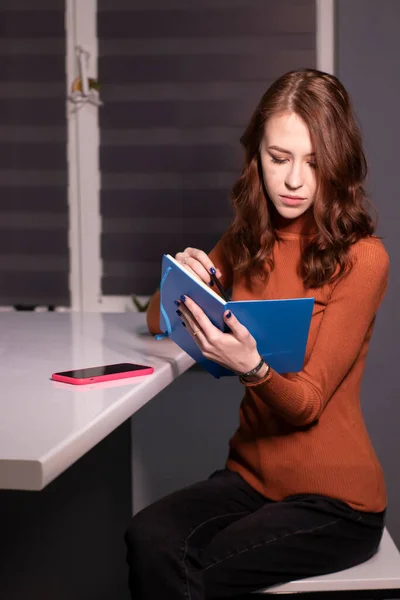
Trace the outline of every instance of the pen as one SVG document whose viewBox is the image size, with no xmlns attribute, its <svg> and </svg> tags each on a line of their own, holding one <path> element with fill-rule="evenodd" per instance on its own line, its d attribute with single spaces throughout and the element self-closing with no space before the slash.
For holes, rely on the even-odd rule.
<svg viewBox="0 0 400 600">
<path fill-rule="evenodd" d="M 215 268 L 211 268 L 210 271 L 212 280 L 217 287 L 221 295 L 225 301 L 229 301 L 230 299 L 216 276 Z"/>
</svg>

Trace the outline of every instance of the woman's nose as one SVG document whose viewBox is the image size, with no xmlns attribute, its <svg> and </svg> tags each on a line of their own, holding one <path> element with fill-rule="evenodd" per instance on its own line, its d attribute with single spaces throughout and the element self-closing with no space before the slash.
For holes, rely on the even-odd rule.
<svg viewBox="0 0 400 600">
<path fill-rule="evenodd" d="M 292 167 L 287 175 L 285 182 L 288 188 L 292 190 L 296 190 L 302 186 L 303 184 L 303 180 L 301 170 L 302 169 L 298 166 L 293 165 L 293 167 Z"/>
</svg>

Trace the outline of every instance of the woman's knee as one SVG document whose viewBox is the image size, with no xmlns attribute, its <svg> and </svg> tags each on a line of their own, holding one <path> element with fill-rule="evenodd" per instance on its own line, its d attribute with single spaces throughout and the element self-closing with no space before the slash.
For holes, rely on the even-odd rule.
<svg viewBox="0 0 400 600">
<path fill-rule="evenodd" d="M 158 559 L 164 556 L 178 554 L 181 543 L 179 523 L 170 515 L 161 514 L 157 506 L 152 505 L 144 509 L 134 516 L 129 525 L 125 534 L 125 540 L 128 550 L 128 561 L 130 557 L 135 560 L 140 560 L 141 563 L 149 561 L 157 557 Z"/>
<path fill-rule="evenodd" d="M 132 551 L 137 549 L 140 553 L 149 549 L 157 547 L 158 543 L 159 530 L 156 515 L 152 515 L 151 507 L 148 507 L 133 517 L 125 533 L 125 541 L 128 547 Z"/>
</svg>

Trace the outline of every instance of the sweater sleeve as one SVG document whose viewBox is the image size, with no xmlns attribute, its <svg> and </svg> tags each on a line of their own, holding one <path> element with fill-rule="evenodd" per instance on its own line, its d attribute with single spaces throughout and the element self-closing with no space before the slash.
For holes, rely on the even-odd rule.
<svg viewBox="0 0 400 600">
<path fill-rule="evenodd" d="M 209 256 L 215 267 L 220 269 L 222 276 L 220 279 L 222 286 L 229 290 L 232 284 L 232 274 L 229 262 L 223 251 L 221 242 L 219 241 L 210 252 Z M 162 332 L 160 326 L 160 292 L 158 289 L 151 298 L 146 314 L 147 325 L 149 332 L 153 335 L 155 335 Z"/>
<path fill-rule="evenodd" d="M 149 332 L 153 335 L 155 335 L 162 332 L 160 326 L 160 292 L 158 289 L 152 296 L 148 307 L 146 313 L 146 317 L 147 325 Z"/>
<path fill-rule="evenodd" d="M 360 241 L 357 249 L 353 268 L 336 282 L 327 306 L 313 347 L 308 360 L 301 372 L 286 377 L 277 373 L 272 368 L 265 379 L 260 382 L 248 384 L 262 401 L 268 404 L 278 414 L 294 426 L 304 426 L 318 420 L 327 403 L 353 365 L 372 326 L 379 306 L 384 296 L 388 284 L 389 258 L 382 244 Z"/>
</svg>

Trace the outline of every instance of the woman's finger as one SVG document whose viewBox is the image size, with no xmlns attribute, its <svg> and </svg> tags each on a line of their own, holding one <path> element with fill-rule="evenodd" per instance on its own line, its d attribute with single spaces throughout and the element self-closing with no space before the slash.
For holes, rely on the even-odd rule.
<svg viewBox="0 0 400 600">
<path fill-rule="evenodd" d="M 196 330 L 199 326 L 199 325 L 191 312 L 185 304 L 181 301 L 177 312 L 178 314 L 185 323 L 192 331 L 192 329 Z"/>
<path fill-rule="evenodd" d="M 217 275 L 218 277 L 222 276 L 220 270 L 216 268 L 205 252 L 195 248 L 188 247 L 182 252 L 178 252 L 175 257 L 176 260 L 181 263 L 184 267 L 189 269 L 199 277 L 204 282 L 209 285 L 212 281 L 210 273 L 212 268 L 216 269 Z"/>
<path fill-rule="evenodd" d="M 192 328 L 196 329 L 198 327 L 209 341 L 215 334 L 216 329 L 202 309 L 188 296 L 181 296 L 179 309 L 185 317 Z"/>
<path fill-rule="evenodd" d="M 189 263 L 189 261 L 188 261 L 183 265 L 185 269 L 197 279 L 201 281 L 203 281 L 203 279 L 199 275 L 192 267 Z"/>
<path fill-rule="evenodd" d="M 224 316 L 225 323 L 227 324 L 231 332 L 238 341 L 248 343 L 251 347 L 254 340 L 254 345 L 256 345 L 256 342 L 254 338 L 250 333 L 246 327 L 244 327 L 231 311 L 225 311 Z"/>
<path fill-rule="evenodd" d="M 181 319 L 182 323 L 186 328 L 189 333 L 196 339 L 196 343 L 201 344 L 204 340 L 204 334 L 200 325 L 194 317 L 190 310 L 187 308 L 182 301 L 177 312 Z"/>
<path fill-rule="evenodd" d="M 189 256 L 196 260 L 201 264 L 208 276 L 210 275 L 211 269 L 215 269 L 218 278 L 222 276 L 221 271 L 217 268 L 206 253 L 200 249 L 188 247 L 184 250 Z"/>
</svg>

